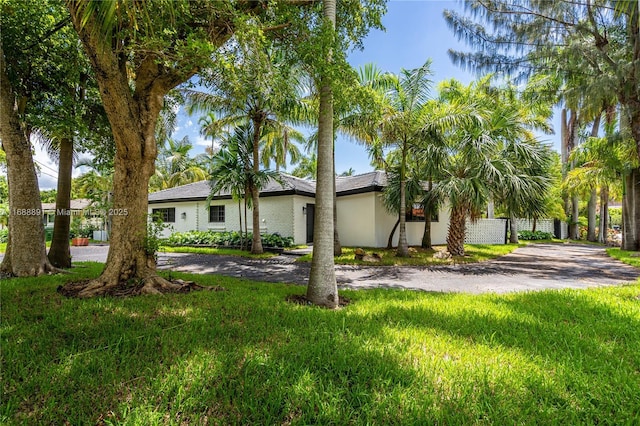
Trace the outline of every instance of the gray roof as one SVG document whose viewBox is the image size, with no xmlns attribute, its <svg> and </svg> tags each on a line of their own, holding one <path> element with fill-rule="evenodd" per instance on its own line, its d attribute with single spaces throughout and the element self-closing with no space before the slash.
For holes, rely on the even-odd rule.
<svg viewBox="0 0 640 426">
<path fill-rule="evenodd" d="M 336 188 L 337 196 L 341 196 L 382 190 L 387 184 L 386 174 L 382 171 L 375 171 L 353 176 L 340 176 L 336 178 Z M 149 203 L 155 203 L 177 201 L 194 201 L 205 200 L 211 192 L 209 181 L 205 180 L 159 191 L 149 194 Z M 295 194 L 315 197 L 316 182 L 308 179 L 303 179 L 284 173 L 280 173 L 281 183 L 273 179 L 269 180 L 266 186 L 260 192 L 261 197 Z M 230 193 L 224 190 L 213 198 L 230 198 Z"/>
<path fill-rule="evenodd" d="M 171 201 L 193 201 L 206 199 L 210 194 L 211 190 L 209 181 L 205 180 L 159 191 L 149 194 L 149 203 L 157 203 Z M 280 173 L 281 183 L 271 178 L 265 187 L 260 192 L 261 197 L 263 197 L 292 194 L 305 195 L 313 197 L 315 194 L 315 182 L 310 180 L 298 178 L 284 173 Z M 222 191 L 213 198 L 230 198 L 230 191 Z"/>
<path fill-rule="evenodd" d="M 386 174 L 382 171 L 375 171 L 353 176 L 338 176 L 336 179 L 336 192 L 337 196 L 376 191 L 381 191 L 387 184 Z"/>
<path fill-rule="evenodd" d="M 71 199 L 70 202 L 70 210 L 83 210 L 88 208 L 92 204 L 91 200 L 87 199 Z M 47 210 L 56 211 L 56 203 L 42 203 L 42 210 Z"/>
</svg>

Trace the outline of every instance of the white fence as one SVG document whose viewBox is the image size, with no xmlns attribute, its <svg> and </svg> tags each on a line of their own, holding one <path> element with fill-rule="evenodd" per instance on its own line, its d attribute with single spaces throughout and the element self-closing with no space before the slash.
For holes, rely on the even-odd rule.
<svg viewBox="0 0 640 426">
<path fill-rule="evenodd" d="M 505 240 L 507 223 L 507 219 L 480 219 L 474 223 L 469 221 L 466 224 L 466 230 L 465 243 L 470 244 L 504 244 Z"/>
<path fill-rule="evenodd" d="M 553 234 L 554 232 L 554 219 L 538 219 L 536 222 L 536 231 L 547 232 Z M 516 225 L 518 231 L 533 231 L 533 220 L 525 219 L 516 219 Z"/>
</svg>

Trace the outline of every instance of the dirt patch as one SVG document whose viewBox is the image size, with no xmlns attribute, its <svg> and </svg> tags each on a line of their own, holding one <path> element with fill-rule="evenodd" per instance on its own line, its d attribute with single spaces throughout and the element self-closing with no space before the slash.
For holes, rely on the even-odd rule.
<svg viewBox="0 0 640 426">
<path fill-rule="evenodd" d="M 132 280 L 122 282 L 117 286 L 111 287 L 105 290 L 104 295 L 114 297 L 124 297 L 137 296 L 146 293 L 143 291 L 144 285 L 144 280 Z M 218 286 L 209 287 L 200 285 L 192 281 L 186 281 L 177 279 L 169 281 L 175 285 L 175 289 L 171 291 L 166 291 L 163 293 L 189 293 L 195 291 L 205 290 L 210 291 L 226 291 L 225 288 Z M 69 298 L 78 298 L 80 292 L 86 288 L 90 281 L 86 280 L 77 282 L 70 282 L 57 288 L 57 292 L 62 295 Z"/>
<path fill-rule="evenodd" d="M 310 306 L 314 304 L 304 295 L 297 295 L 293 294 L 295 295 L 290 295 L 285 298 L 285 300 L 291 303 L 300 304 L 298 305 Z M 339 295 L 338 307 L 344 307 L 352 303 L 350 299 Z"/>
</svg>

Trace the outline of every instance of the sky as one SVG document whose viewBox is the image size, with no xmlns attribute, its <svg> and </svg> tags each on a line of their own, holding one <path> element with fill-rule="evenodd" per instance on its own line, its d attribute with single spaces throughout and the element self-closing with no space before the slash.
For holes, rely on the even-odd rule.
<svg viewBox="0 0 640 426">
<path fill-rule="evenodd" d="M 464 51 L 471 49 L 463 43 L 458 42 L 451 29 L 449 29 L 443 17 L 443 9 L 461 10 L 461 5 L 459 1 L 425 0 L 401 0 L 389 1 L 387 14 L 381 19 L 386 30 L 372 30 L 364 41 L 364 49 L 354 51 L 349 54 L 349 62 L 357 68 L 367 63 L 375 63 L 380 70 L 396 73 L 403 69 L 411 69 L 419 67 L 428 59 L 432 59 L 432 66 L 434 86 L 440 81 L 453 78 L 467 84 L 475 79 L 475 75 L 452 64 L 447 52 L 451 48 Z M 374 170 L 364 147 L 338 135 L 336 142 L 336 172 L 340 173 L 351 168 L 358 174 Z M 182 112 L 179 115 L 178 126 L 173 137 L 178 140 L 187 135 L 194 146 L 193 155 L 203 152 L 212 143 L 199 134 L 198 116 L 188 116 Z M 57 172 L 57 166 L 41 149 L 37 149 L 35 159 L 41 166 L 40 184 L 42 189 L 55 188 Z M 542 135 L 541 139 L 558 147 L 559 135 Z M 558 128 L 559 122 L 556 116 L 553 124 L 554 128 Z M 82 170 L 75 170 L 74 176 L 79 175 Z M 289 166 L 286 171 L 290 171 L 294 168 Z"/>
</svg>

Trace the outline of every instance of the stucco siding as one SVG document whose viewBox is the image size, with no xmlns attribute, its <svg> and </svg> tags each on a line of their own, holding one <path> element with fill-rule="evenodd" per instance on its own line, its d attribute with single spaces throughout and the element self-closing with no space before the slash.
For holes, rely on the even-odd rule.
<svg viewBox="0 0 640 426">
<path fill-rule="evenodd" d="M 376 234 L 376 209 L 374 193 L 366 193 L 361 194 L 337 197 L 337 223 L 339 236 L 341 244 L 345 246 L 377 247 Z"/>
<path fill-rule="evenodd" d="M 168 227 L 163 233 L 163 237 L 167 237 L 174 232 L 184 232 L 193 230 L 240 231 L 240 221 L 237 200 L 213 200 L 210 206 L 225 206 L 225 222 L 209 222 L 209 211 L 205 201 L 172 202 L 164 203 L 153 203 L 148 206 L 148 213 L 152 213 L 153 209 L 166 208 L 175 208 L 175 222 L 167 223 Z M 261 232 L 279 233 L 283 236 L 294 236 L 295 222 L 290 218 L 294 217 L 295 221 L 307 219 L 302 218 L 302 208 L 300 207 L 299 216 L 293 212 L 294 202 L 292 196 L 282 196 L 280 197 L 266 197 L 260 199 Z M 247 229 L 252 232 L 252 210 L 247 208 Z M 244 203 L 240 202 L 240 208 L 244 229 Z M 301 241 L 295 240 L 300 244 L 304 243 L 304 235 Z"/>
<path fill-rule="evenodd" d="M 293 230 L 294 244 L 306 244 L 307 236 L 307 215 L 306 208 L 307 204 L 315 204 L 315 198 L 310 197 L 295 195 L 292 198 L 292 209 L 291 216 L 287 216 L 293 218 Z M 302 210 L 304 206 L 305 210 Z"/>
</svg>

